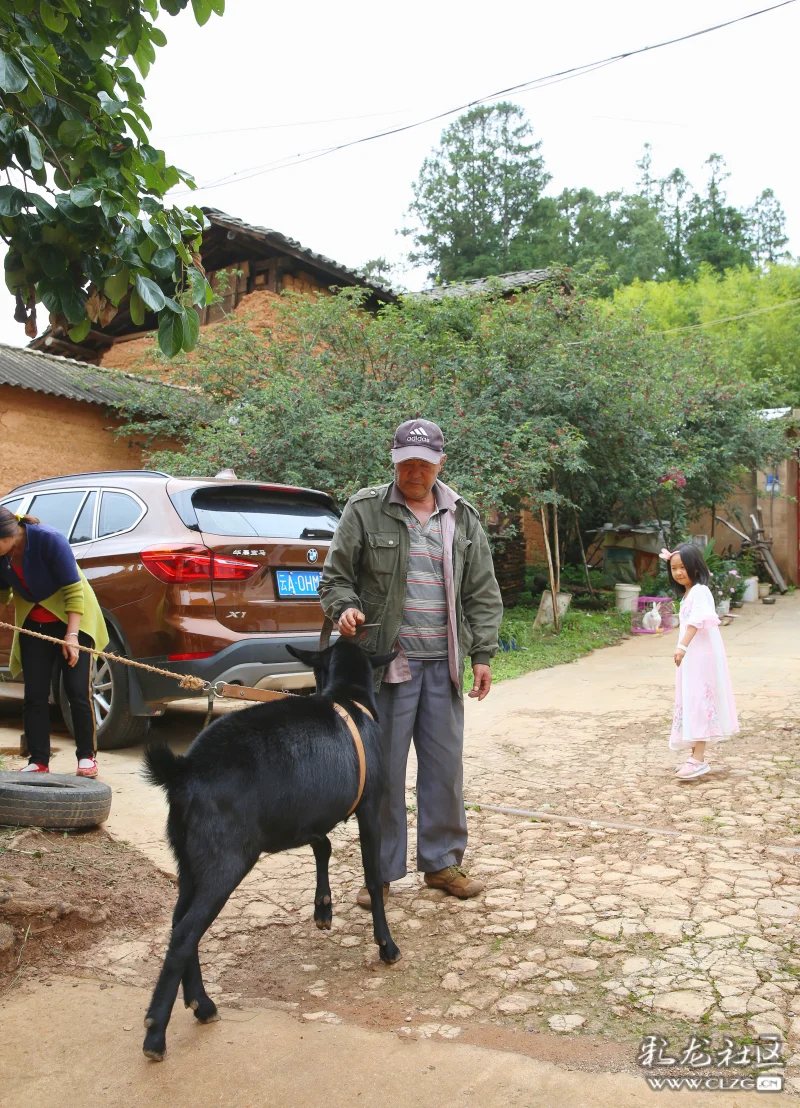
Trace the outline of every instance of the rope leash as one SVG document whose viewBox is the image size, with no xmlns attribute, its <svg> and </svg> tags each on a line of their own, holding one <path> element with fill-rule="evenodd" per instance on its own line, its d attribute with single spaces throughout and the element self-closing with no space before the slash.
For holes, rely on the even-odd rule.
<svg viewBox="0 0 800 1108">
<path fill-rule="evenodd" d="M 275 689 L 254 689 L 236 685 L 227 685 L 222 680 L 213 685 L 201 677 L 194 677 L 188 674 L 175 674 L 169 669 L 161 669 L 156 666 L 147 666 L 144 662 L 122 657 L 118 654 L 107 654 L 90 646 L 83 646 L 79 643 L 70 643 L 77 649 L 108 661 L 116 661 L 124 666 L 132 666 L 137 669 L 146 669 L 148 673 L 174 678 L 183 689 L 195 689 L 208 694 L 208 709 L 203 727 L 207 727 L 212 715 L 214 697 L 227 697 L 253 701 L 281 700 L 298 694 Z M 335 702 L 334 710 L 350 733 L 358 764 L 358 790 L 345 819 L 349 819 L 356 810 L 361 799 L 367 778 L 367 760 L 358 728 L 349 711 Z M 0 619 L 0 626 L 19 634 L 42 639 L 44 643 L 53 643 L 58 646 L 64 646 L 64 639 L 7 623 Z M 320 649 L 325 649 L 330 641 L 331 620 L 326 616 L 319 639 Z M 352 702 L 370 719 L 375 719 L 371 711 L 356 700 Z M 370 628 L 378 624 L 368 624 Z"/>
<path fill-rule="evenodd" d="M 129 666 L 177 680 L 182 688 L 213 693 L 219 697 L 226 695 L 217 690 L 216 686 L 198 677 L 186 674 L 182 675 L 114 654 L 107 653 L 77 643 L 69 644 L 77 649 L 108 661 Z M 0 620 L 0 627 L 62 646 L 65 640 L 32 631 Z M 324 650 L 328 645 L 333 624 L 326 616 L 320 638 L 320 649 Z M 363 629 L 379 626 L 378 624 L 364 624 L 359 627 Z M 282 691 L 283 696 L 296 695 Z"/>
<path fill-rule="evenodd" d="M 209 683 L 198 677 L 191 675 L 182 675 L 117 655 L 108 653 L 84 646 L 78 643 L 71 643 L 76 649 L 109 661 L 141 669 L 156 674 L 172 678 L 178 681 L 182 688 L 199 691 L 210 690 Z M 60 646 L 64 646 L 64 640 L 29 630 L 0 620 L 0 628 L 8 629 L 21 634 L 25 634 Z"/>
</svg>

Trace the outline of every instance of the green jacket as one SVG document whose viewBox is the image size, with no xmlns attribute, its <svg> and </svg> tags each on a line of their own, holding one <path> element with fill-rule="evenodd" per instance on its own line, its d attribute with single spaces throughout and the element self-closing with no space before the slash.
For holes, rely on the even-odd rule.
<svg viewBox="0 0 800 1108">
<path fill-rule="evenodd" d="M 406 594 L 407 568 L 410 543 L 402 505 L 389 502 L 393 484 L 361 489 L 347 502 L 326 558 L 319 587 L 323 611 L 335 622 L 349 606 L 363 610 L 366 622 L 380 625 L 367 631 L 361 644 L 372 655 L 393 651 L 400 631 Z M 456 494 L 454 534 L 452 552 L 459 681 L 458 690 L 460 695 L 466 655 L 476 664 L 487 664 L 498 649 L 497 637 L 504 610 L 494 571 L 491 551 L 476 509 Z M 376 688 L 380 685 L 383 671 L 376 671 Z"/>
<path fill-rule="evenodd" d="M 79 567 L 81 589 L 77 589 L 77 585 L 63 587 L 46 599 L 37 603 L 66 623 L 69 611 L 81 611 L 80 630 L 87 634 L 93 641 L 95 649 L 104 650 L 109 642 L 109 638 L 104 618 L 94 592 Z M 0 605 L 8 604 L 13 597 L 15 609 L 15 622 L 17 627 L 22 627 L 28 615 L 35 604 L 14 593 L 13 589 L 0 587 Z M 16 678 L 22 671 L 19 643 L 19 633 L 15 631 L 10 660 L 11 677 Z"/>
</svg>

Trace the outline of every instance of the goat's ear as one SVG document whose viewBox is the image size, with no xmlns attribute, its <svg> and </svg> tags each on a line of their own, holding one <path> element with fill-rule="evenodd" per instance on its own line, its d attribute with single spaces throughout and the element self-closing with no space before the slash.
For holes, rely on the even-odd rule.
<svg viewBox="0 0 800 1108">
<path fill-rule="evenodd" d="M 313 669 L 319 665 L 321 656 L 320 651 L 315 651 L 296 648 L 290 645 L 286 645 L 286 650 L 293 656 L 304 664 Z"/>
<path fill-rule="evenodd" d="M 370 656 L 370 661 L 374 670 L 388 665 L 398 656 L 399 652 L 400 651 L 396 650 L 387 654 Z"/>
</svg>

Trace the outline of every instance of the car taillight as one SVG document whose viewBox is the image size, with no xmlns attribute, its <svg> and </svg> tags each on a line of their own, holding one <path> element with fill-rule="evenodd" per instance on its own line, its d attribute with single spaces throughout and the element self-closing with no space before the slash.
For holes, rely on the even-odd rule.
<svg viewBox="0 0 800 1108">
<path fill-rule="evenodd" d="M 243 580 L 248 578 L 261 568 L 260 564 L 240 559 L 227 557 L 214 554 L 213 559 L 213 578 L 219 580 Z"/>
<path fill-rule="evenodd" d="M 217 580 L 245 580 L 262 567 L 258 563 L 217 555 L 203 546 L 182 546 L 171 548 L 152 548 L 142 552 L 141 559 L 146 568 L 158 579 L 169 584 L 178 584 Z"/>
<path fill-rule="evenodd" d="M 153 548 L 142 552 L 141 559 L 146 568 L 158 579 L 169 584 L 211 580 L 212 553 L 204 546 L 182 546 L 171 548 Z"/>
</svg>

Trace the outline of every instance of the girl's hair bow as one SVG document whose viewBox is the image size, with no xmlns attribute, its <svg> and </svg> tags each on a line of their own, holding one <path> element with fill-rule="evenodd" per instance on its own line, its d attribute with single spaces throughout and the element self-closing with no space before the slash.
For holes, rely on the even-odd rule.
<svg viewBox="0 0 800 1108">
<path fill-rule="evenodd" d="M 661 549 L 659 554 L 659 558 L 668 563 L 675 552 L 670 551 L 665 547 Z"/>
</svg>

